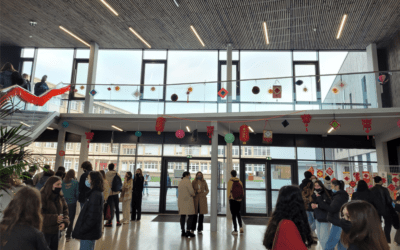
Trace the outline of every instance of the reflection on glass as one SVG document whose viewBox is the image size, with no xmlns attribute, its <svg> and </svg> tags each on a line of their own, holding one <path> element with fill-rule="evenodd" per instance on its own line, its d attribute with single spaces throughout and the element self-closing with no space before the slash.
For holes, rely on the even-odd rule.
<svg viewBox="0 0 400 250">
<path fill-rule="evenodd" d="M 295 72 L 296 76 L 295 81 L 299 81 L 300 80 L 304 82 L 300 86 L 296 84 L 296 101 L 316 101 L 317 99 L 317 82 L 316 77 L 310 76 L 312 77 L 307 77 L 310 75 L 316 75 L 316 69 L 315 65 L 295 65 Z"/>
<path fill-rule="evenodd" d="M 272 198 L 271 196 L 272 204 L 272 211 L 273 213 L 276 207 L 277 200 L 279 195 L 279 191 L 271 191 L 271 194 Z"/>
<path fill-rule="evenodd" d="M 262 190 L 246 190 L 246 197 L 245 195 L 246 203 L 246 212 L 249 213 L 265 214 L 267 213 L 266 200 L 266 191 Z"/>
<path fill-rule="evenodd" d="M 140 155 L 160 155 L 161 157 L 161 149 L 162 145 L 158 144 L 139 144 L 138 146 L 138 150 L 137 154 Z"/>
<path fill-rule="evenodd" d="M 144 87 L 142 99 L 163 99 L 163 94 L 164 74 L 165 64 L 163 63 L 146 63 L 145 65 L 144 82 Z M 153 86 L 155 85 L 162 85 L 160 86 Z M 151 86 L 146 86 L 146 85 L 150 85 Z"/>
<path fill-rule="evenodd" d="M 376 150 L 377 149 L 353 149 L 331 148 L 326 148 L 325 151 L 326 160 L 342 160 L 349 161 L 373 161 L 371 162 L 377 161 Z"/>
<path fill-rule="evenodd" d="M 264 159 L 267 157 L 272 157 L 272 159 L 295 159 L 296 157 L 295 147 L 279 147 L 259 146 L 241 146 L 241 152 L 242 158 L 260 158 Z"/>
<path fill-rule="evenodd" d="M 298 161 L 298 182 L 300 185 L 302 181 L 305 177 L 304 176 L 304 172 L 309 170 L 312 166 L 314 170 L 314 173 L 317 177 L 317 169 L 322 169 L 325 167 L 326 170 L 329 166 L 330 165 L 325 165 L 324 167 L 324 163 L 321 161 Z"/>
<path fill-rule="evenodd" d="M 298 159 L 317 160 L 323 160 L 323 148 L 302 147 L 301 147 L 297 147 L 297 149 Z"/>
<path fill-rule="evenodd" d="M 137 163 L 137 168 L 141 168 L 145 179 L 143 194 L 142 207 L 142 211 L 153 212 L 159 212 L 160 183 L 161 171 L 161 157 L 137 157 L 136 165 Z"/>
<path fill-rule="evenodd" d="M 211 146 L 209 145 L 204 145 L 196 146 L 186 145 L 168 144 L 164 144 L 164 155 L 167 156 L 185 156 L 190 155 L 194 157 L 211 157 Z"/>
<path fill-rule="evenodd" d="M 251 189 L 255 188 L 260 189 L 264 189 L 266 188 L 265 177 L 265 164 L 245 164 L 245 173 L 246 185 L 246 189 Z"/>
<path fill-rule="evenodd" d="M 167 189 L 166 198 L 166 210 L 169 211 L 178 211 L 178 206 L 177 202 L 178 196 L 178 187 L 180 180 L 181 182 L 182 173 L 187 170 L 187 162 L 168 162 L 166 180 Z"/>
<path fill-rule="evenodd" d="M 293 184 L 292 183 L 292 179 L 291 165 L 271 164 L 271 189 L 279 189 L 284 186 Z"/>
</svg>

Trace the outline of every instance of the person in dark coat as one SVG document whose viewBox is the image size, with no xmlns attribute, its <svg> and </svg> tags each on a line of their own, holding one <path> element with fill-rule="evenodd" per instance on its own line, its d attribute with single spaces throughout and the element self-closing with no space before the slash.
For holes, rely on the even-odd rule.
<svg viewBox="0 0 400 250">
<path fill-rule="evenodd" d="M 49 90 L 49 88 L 46 82 L 47 78 L 47 75 L 44 75 L 41 80 L 41 82 L 36 83 L 34 89 L 34 93 L 36 96 L 40 96 L 44 93 Z"/>
<path fill-rule="evenodd" d="M 99 171 L 91 171 L 88 176 L 87 180 L 85 181 L 85 185 L 92 189 L 87 193 L 87 197 L 83 207 L 80 213 L 73 232 L 72 235 L 74 239 L 80 239 L 80 250 L 94 250 L 95 245 L 95 241 L 101 238 L 102 234 L 103 216 L 103 212 L 104 198 L 103 193 L 104 189 L 103 184 L 103 178 Z"/>
<path fill-rule="evenodd" d="M 348 202 L 349 196 L 344 189 L 344 182 L 340 180 L 333 180 L 332 183 L 332 191 L 333 193 L 332 202 L 329 204 L 323 201 L 323 196 L 316 194 L 317 197 L 318 207 L 327 211 L 328 211 L 328 221 L 331 222 L 330 217 L 339 218 L 339 214 L 343 205 Z M 340 241 L 340 237 L 342 228 L 334 225 L 332 225 L 327 243 L 324 250 L 334 250 L 337 244 L 338 250 L 345 250 L 345 248 Z"/>
<path fill-rule="evenodd" d="M 134 176 L 133 183 L 132 194 L 132 198 L 131 207 L 132 205 L 131 221 L 136 221 L 134 220 L 140 221 L 141 217 L 141 216 L 142 194 L 144 182 L 144 178 L 142 172 L 140 168 L 136 170 L 135 178 Z"/>
<path fill-rule="evenodd" d="M 308 221 L 310 225 L 313 238 L 315 241 L 313 242 L 316 242 L 317 238 L 315 232 L 316 228 L 316 224 L 314 216 L 314 211 L 309 205 L 310 201 L 312 200 L 311 196 L 314 190 L 314 185 L 311 179 L 312 175 L 312 173 L 308 171 L 305 171 L 304 174 L 305 179 L 302 180 L 302 182 L 299 187 L 302 194 L 303 199 L 306 205 L 306 211 L 308 219 Z"/>
<path fill-rule="evenodd" d="M 25 80 L 22 77 L 17 70 L 15 70 L 12 64 L 8 62 L 1 68 L 0 73 L 0 89 L 9 87 L 15 85 L 19 85 L 21 86 L 25 84 Z"/>
<path fill-rule="evenodd" d="M 23 78 L 25 82 L 24 83 L 21 87 L 22 87 L 29 91 L 30 93 L 31 91 L 31 83 L 30 83 L 28 74 L 24 73 L 23 75 L 22 73 L 22 78 Z"/>
<path fill-rule="evenodd" d="M 93 170 L 92 165 L 89 161 L 84 161 L 81 166 L 84 172 L 81 176 L 79 182 L 79 199 L 80 207 L 82 208 L 86 200 L 86 193 L 88 193 L 91 189 L 85 185 L 85 182 L 90 172 L 91 171 Z"/>
<path fill-rule="evenodd" d="M 380 176 L 376 176 L 375 178 L 374 176 L 375 186 L 370 189 L 374 206 L 376 209 L 381 219 L 382 216 L 385 223 L 384 230 L 388 243 L 391 243 L 391 239 L 390 235 L 392 226 L 392 219 L 390 215 L 390 210 L 389 206 L 392 206 L 392 199 L 388 190 L 388 189 L 382 186 L 383 182 L 382 183 L 382 179 Z"/>
<path fill-rule="evenodd" d="M 368 187 L 368 185 L 364 180 L 360 180 L 357 185 L 356 192 L 355 191 L 352 195 L 352 200 L 363 200 L 373 204 L 373 200 L 371 192 Z"/>
</svg>

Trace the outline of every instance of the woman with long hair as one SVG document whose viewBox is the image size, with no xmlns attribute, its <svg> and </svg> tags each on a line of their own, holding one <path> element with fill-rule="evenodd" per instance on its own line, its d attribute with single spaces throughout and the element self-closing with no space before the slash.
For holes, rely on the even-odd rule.
<svg viewBox="0 0 400 250">
<path fill-rule="evenodd" d="M 132 197 L 132 202 L 131 204 L 132 206 L 131 221 L 140 221 L 141 217 L 141 216 L 142 195 L 144 183 L 144 179 L 142 171 L 139 167 L 136 171 L 136 172 L 135 176 L 133 180 Z"/>
<path fill-rule="evenodd" d="M 104 220 L 107 221 L 105 218 L 106 216 L 107 206 L 110 206 L 107 203 L 108 198 L 111 191 L 111 188 L 106 178 L 105 171 L 103 170 L 101 170 L 99 171 L 102 176 L 103 180 L 103 185 L 104 189 L 103 193 L 104 199 L 104 210 L 103 208 L 104 216 Z M 103 225 L 102 229 L 104 232 L 104 222 Z"/>
<path fill-rule="evenodd" d="M 79 198 L 79 184 L 77 180 L 76 181 L 75 171 L 74 169 L 70 169 L 67 173 L 62 183 L 62 191 L 64 195 L 64 197 L 68 205 L 68 209 L 70 221 L 66 234 L 66 239 L 67 243 L 71 238 L 71 235 L 75 218 L 77 202 Z"/>
<path fill-rule="evenodd" d="M 192 228 L 192 224 L 194 219 L 195 211 L 193 197 L 196 195 L 190 181 L 191 177 L 189 172 L 183 172 L 182 179 L 178 186 L 179 191 L 178 204 L 179 215 L 181 215 L 180 221 L 182 233 L 181 237 L 195 237 Z M 186 216 L 188 216 L 186 231 L 185 230 L 185 226 Z"/>
<path fill-rule="evenodd" d="M 0 175 L 0 222 L 2 218 L 4 210 L 5 210 L 8 205 L 12 200 L 17 191 L 23 187 L 25 185 L 18 177 L 15 173 L 11 174 L 11 175 L 5 171 L 3 171 Z"/>
<path fill-rule="evenodd" d="M 120 199 L 122 201 L 123 205 L 122 209 L 123 213 L 123 224 L 127 224 L 129 223 L 130 211 L 131 208 L 130 208 L 132 197 L 132 189 L 133 185 L 132 174 L 131 172 L 127 172 L 125 175 L 125 180 L 123 184 L 122 191 L 122 193 Z"/>
<path fill-rule="evenodd" d="M 276 207 L 268 224 L 266 232 L 264 237 L 263 244 L 267 249 L 280 250 L 294 249 L 299 250 L 305 250 L 312 245 L 313 241 L 304 203 L 299 187 L 295 186 L 285 186 L 280 189 L 276 205 Z"/>
<path fill-rule="evenodd" d="M 97 171 L 90 172 L 86 181 L 85 180 L 85 185 L 91 189 L 87 194 L 87 199 L 84 204 L 80 213 L 73 232 L 72 236 L 77 239 L 81 239 L 80 246 L 80 250 L 94 250 L 96 240 L 100 239 L 102 235 L 103 215 L 104 196 L 103 195 L 104 188 L 103 183 L 103 176 Z"/>
<path fill-rule="evenodd" d="M 364 180 L 360 180 L 357 185 L 356 192 L 355 191 L 352 195 L 352 200 L 363 200 L 373 204 L 373 200 L 372 197 L 371 192 L 368 187 L 368 185 Z"/>
<path fill-rule="evenodd" d="M 198 171 L 196 175 L 196 179 L 192 182 L 192 186 L 195 191 L 195 196 L 192 198 L 194 199 L 195 213 L 194 219 L 192 225 L 192 230 L 195 231 L 196 229 L 197 218 L 199 218 L 198 221 L 198 225 L 197 229 L 199 234 L 201 234 L 203 230 L 203 226 L 204 214 L 208 214 L 207 193 L 208 195 L 209 191 L 207 183 L 204 179 L 202 172 Z"/>
<path fill-rule="evenodd" d="M 44 250 L 48 250 L 47 243 L 41 230 L 42 226 L 43 218 L 40 211 L 41 207 L 40 193 L 37 189 L 30 187 L 22 187 L 15 195 L 13 199 L 5 210 L 3 219 L 0 224 L 0 249 L 16 249 L 33 250 L 37 249 Z"/>
</svg>

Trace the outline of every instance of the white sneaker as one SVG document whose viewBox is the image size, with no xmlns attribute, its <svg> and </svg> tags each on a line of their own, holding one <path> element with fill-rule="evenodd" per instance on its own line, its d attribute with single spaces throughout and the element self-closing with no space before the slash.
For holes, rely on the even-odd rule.
<svg viewBox="0 0 400 250">
<path fill-rule="evenodd" d="M 233 235 L 238 235 L 238 232 L 237 231 L 233 231 L 232 234 Z"/>
</svg>

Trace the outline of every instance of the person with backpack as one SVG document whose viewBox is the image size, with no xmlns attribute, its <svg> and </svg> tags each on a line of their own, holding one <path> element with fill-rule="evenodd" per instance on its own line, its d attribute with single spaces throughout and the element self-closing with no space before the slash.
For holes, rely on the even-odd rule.
<svg viewBox="0 0 400 250">
<path fill-rule="evenodd" d="M 232 232 L 233 236 L 238 234 L 237 227 L 237 221 L 238 221 L 240 229 L 240 233 L 244 233 L 244 231 L 242 225 L 241 214 L 240 216 L 241 202 L 244 197 L 244 191 L 242 182 L 237 178 L 237 174 L 236 170 L 232 170 L 231 173 L 231 177 L 228 183 L 227 189 L 229 201 L 230 209 L 232 215 L 232 219 L 234 227 L 234 231 Z"/>
<path fill-rule="evenodd" d="M 79 182 L 79 199 L 80 207 L 82 208 L 86 200 L 86 193 L 90 192 L 90 188 L 87 187 L 85 183 L 88 176 L 91 171 L 93 170 L 92 165 L 90 161 L 86 161 L 82 163 L 81 168 L 82 168 L 84 172 L 81 176 Z"/>
<path fill-rule="evenodd" d="M 76 212 L 77 202 L 79 198 L 79 184 L 77 180 L 75 178 L 75 171 L 74 169 L 70 169 L 67 173 L 65 178 L 63 179 L 62 184 L 62 191 L 64 195 L 64 197 L 68 205 L 69 216 L 70 220 L 70 224 L 68 227 L 66 234 L 66 242 L 70 241 L 71 237 L 72 229 L 75 218 Z"/>
<path fill-rule="evenodd" d="M 192 227 L 193 228 L 192 224 L 194 220 L 195 214 L 195 210 L 193 197 L 196 196 L 190 180 L 191 179 L 190 172 L 184 172 L 182 176 L 182 180 L 180 182 L 178 186 L 179 191 L 178 204 L 179 215 L 181 215 L 180 221 L 182 233 L 181 236 L 184 237 L 193 237 L 197 236 L 193 233 Z M 185 232 L 185 226 L 186 216 L 188 216 L 186 228 Z"/>
<path fill-rule="evenodd" d="M 40 179 L 44 176 L 44 173 L 48 171 L 50 169 L 50 165 L 44 165 L 43 170 L 43 171 L 33 176 L 33 186 L 37 186 L 36 185 Z"/>
<path fill-rule="evenodd" d="M 122 180 L 119 174 L 114 170 L 115 166 L 112 162 L 108 166 L 108 170 L 109 170 L 106 174 L 106 178 L 111 187 L 111 192 L 108 199 L 107 203 L 110 205 L 111 213 L 111 218 L 105 226 L 106 227 L 112 227 L 112 221 L 114 217 L 114 208 L 116 214 L 117 226 L 121 226 L 119 215 L 119 198 L 118 196 L 122 189 Z"/>
<path fill-rule="evenodd" d="M 49 169 L 48 171 L 44 173 L 43 177 L 39 179 L 39 180 L 35 187 L 40 191 L 45 184 L 49 178 L 55 175 L 54 171 L 53 171 Z"/>
</svg>

